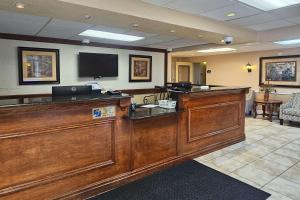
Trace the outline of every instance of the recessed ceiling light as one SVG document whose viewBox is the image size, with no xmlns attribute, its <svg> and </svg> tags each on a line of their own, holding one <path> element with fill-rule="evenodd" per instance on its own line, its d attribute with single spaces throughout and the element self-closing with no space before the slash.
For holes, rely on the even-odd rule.
<svg viewBox="0 0 300 200">
<path fill-rule="evenodd" d="M 256 8 L 260 9 L 264 11 L 268 11 L 271 10 L 285 7 L 293 5 L 298 4 L 300 3 L 300 0 L 237 0 L 239 1 L 246 4 Z"/>
<path fill-rule="evenodd" d="M 236 16 L 236 13 L 234 12 L 230 12 L 229 14 L 228 12 L 226 16 L 228 17 L 232 17 Z"/>
<path fill-rule="evenodd" d="M 85 16 L 84 14 L 84 19 L 86 20 L 90 20 L 92 17 L 90 15 L 86 14 Z"/>
<path fill-rule="evenodd" d="M 274 42 L 274 43 L 282 45 L 289 45 L 296 44 L 300 44 L 300 39 L 294 39 L 292 40 L 286 40 Z"/>
<path fill-rule="evenodd" d="M 89 44 L 90 42 L 90 40 L 85 38 L 84 40 L 83 38 L 82 42 L 81 40 L 82 44 Z"/>
<path fill-rule="evenodd" d="M 170 30 L 171 33 L 175 33 L 177 31 L 173 30 Z"/>
<path fill-rule="evenodd" d="M 16 8 L 20 9 L 24 9 L 25 8 L 25 4 L 20 2 L 16 3 Z"/>
<path fill-rule="evenodd" d="M 107 39 L 123 41 L 131 42 L 136 41 L 143 39 L 145 38 L 143 37 L 135 36 L 131 35 L 115 33 L 102 31 L 92 30 L 88 29 L 90 30 L 83 31 L 82 33 L 78 34 L 82 36 L 93 37 Z"/>
<path fill-rule="evenodd" d="M 235 50 L 237 49 L 231 48 L 216 48 L 212 49 L 199 50 L 196 52 L 204 53 L 219 52 L 236 51 Z"/>
<path fill-rule="evenodd" d="M 135 23 L 131 25 L 133 26 L 131 27 L 136 27 L 134 28 L 139 27 L 139 24 Z"/>
<path fill-rule="evenodd" d="M 200 34 L 196 36 L 200 37 L 198 38 L 202 38 L 204 36 Z"/>
</svg>

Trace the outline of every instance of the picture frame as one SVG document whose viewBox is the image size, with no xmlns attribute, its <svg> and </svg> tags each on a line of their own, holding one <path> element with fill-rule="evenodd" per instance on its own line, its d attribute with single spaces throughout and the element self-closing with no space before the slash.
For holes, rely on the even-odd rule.
<svg viewBox="0 0 300 200">
<path fill-rule="evenodd" d="M 24 47 L 18 47 L 18 55 L 19 77 L 19 85 L 25 85 L 48 84 L 60 84 L 60 67 L 59 50 L 57 49 L 40 48 Z"/>
<path fill-rule="evenodd" d="M 259 73 L 259 85 L 262 86 L 265 84 L 271 84 L 275 87 L 281 87 L 300 88 L 300 70 L 297 69 L 298 66 L 300 66 L 300 55 L 290 55 L 288 56 L 281 56 L 265 57 L 261 57 L 259 63 L 260 68 Z"/>
<path fill-rule="evenodd" d="M 152 56 L 138 55 L 129 55 L 129 82 L 151 82 L 152 78 Z"/>
</svg>

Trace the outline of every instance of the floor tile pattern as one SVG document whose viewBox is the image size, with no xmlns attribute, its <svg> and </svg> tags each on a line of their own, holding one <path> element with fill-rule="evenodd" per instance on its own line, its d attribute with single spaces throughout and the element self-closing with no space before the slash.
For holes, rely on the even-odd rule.
<svg viewBox="0 0 300 200">
<path fill-rule="evenodd" d="M 246 140 L 228 147 L 197 158 L 195 160 L 228 175 L 241 181 L 270 193 L 272 196 L 267 200 L 300 200 L 300 128 L 298 125 L 294 126 L 287 124 L 281 126 L 278 121 L 270 122 L 268 120 L 260 119 L 246 118 L 245 126 Z"/>
</svg>

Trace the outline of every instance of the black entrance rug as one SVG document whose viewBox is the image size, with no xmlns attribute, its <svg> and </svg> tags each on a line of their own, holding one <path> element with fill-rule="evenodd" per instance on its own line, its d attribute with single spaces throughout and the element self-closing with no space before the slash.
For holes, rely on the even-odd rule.
<svg viewBox="0 0 300 200">
<path fill-rule="evenodd" d="M 188 161 L 184 163 L 149 176 L 140 180 L 133 182 L 121 187 L 95 197 L 91 200 L 265 200 L 271 195 L 267 193 L 237 180 L 199 163 L 195 161 Z"/>
</svg>

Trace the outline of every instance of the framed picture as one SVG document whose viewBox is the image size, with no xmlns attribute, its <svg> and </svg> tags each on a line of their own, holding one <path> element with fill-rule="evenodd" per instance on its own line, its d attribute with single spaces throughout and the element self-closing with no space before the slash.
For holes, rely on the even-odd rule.
<svg viewBox="0 0 300 200">
<path fill-rule="evenodd" d="M 298 69 L 297 71 L 297 66 L 299 66 L 300 60 L 300 55 L 293 55 L 289 56 L 285 56 L 267 57 L 261 57 L 260 60 L 260 83 L 259 81 L 260 87 L 268 82 L 274 86 L 279 87 L 296 87 L 294 88 L 300 87 L 300 74 Z"/>
<path fill-rule="evenodd" d="M 48 49 L 36 48 L 22 47 L 18 47 L 18 51 L 19 73 L 19 84 L 22 85 L 45 84 L 60 84 L 59 58 L 59 49 Z"/>
<path fill-rule="evenodd" d="M 152 74 L 152 58 L 151 56 L 135 55 L 130 55 L 129 58 L 129 82 L 151 82 Z"/>
</svg>

